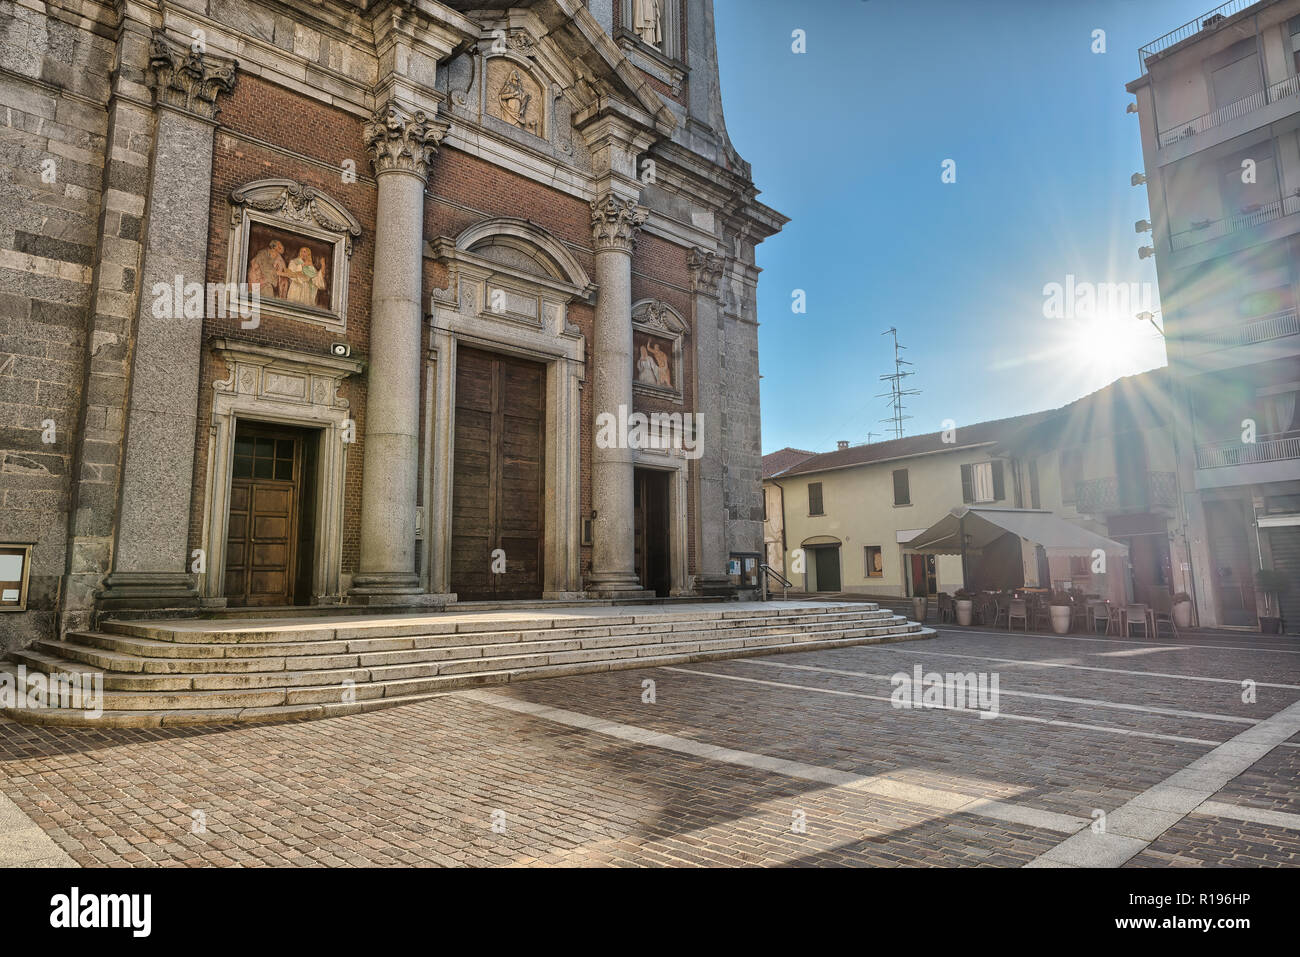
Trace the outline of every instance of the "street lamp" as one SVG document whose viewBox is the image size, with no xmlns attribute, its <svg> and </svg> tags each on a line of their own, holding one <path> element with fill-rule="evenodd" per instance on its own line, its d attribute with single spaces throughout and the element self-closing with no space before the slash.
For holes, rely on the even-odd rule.
<svg viewBox="0 0 1300 957">
<path fill-rule="evenodd" d="M 1161 337 L 1165 337 L 1163 330 L 1156 324 L 1155 319 L 1156 314 L 1150 311 L 1144 311 L 1137 314 L 1135 318 L 1139 321 L 1149 321 L 1153 327 Z"/>
</svg>

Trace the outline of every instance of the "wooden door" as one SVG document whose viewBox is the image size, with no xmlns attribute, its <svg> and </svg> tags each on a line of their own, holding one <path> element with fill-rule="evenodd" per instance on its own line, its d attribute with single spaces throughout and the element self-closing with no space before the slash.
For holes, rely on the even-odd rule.
<svg viewBox="0 0 1300 957">
<path fill-rule="evenodd" d="M 840 570 L 840 554 L 838 545 L 829 547 L 819 547 L 814 550 L 816 566 L 816 591 L 821 592 L 837 592 L 841 591 Z"/>
<path fill-rule="evenodd" d="M 545 366 L 501 355 L 461 348 L 457 358 L 454 443 L 451 588 L 462 600 L 527 599 L 541 598 L 544 537 L 544 400 Z"/>
<path fill-rule="evenodd" d="M 658 597 L 667 597 L 671 590 L 671 579 L 668 516 L 668 473 L 644 469 L 635 469 L 634 549 L 636 566 L 642 588 L 654 590 Z"/>
<path fill-rule="evenodd" d="M 241 425 L 236 436 L 226 549 L 225 594 L 231 606 L 292 605 L 297 574 L 298 513 L 302 475 L 302 437 L 297 434 Z"/>
</svg>

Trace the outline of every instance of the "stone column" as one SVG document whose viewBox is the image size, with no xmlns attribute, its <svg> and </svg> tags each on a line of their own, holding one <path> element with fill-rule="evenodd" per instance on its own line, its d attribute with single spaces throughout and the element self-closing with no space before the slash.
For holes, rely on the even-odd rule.
<svg viewBox="0 0 1300 957">
<path fill-rule="evenodd" d="M 616 422 L 625 423 L 633 408 L 631 292 L 631 260 L 637 233 L 649 213 L 634 200 L 610 191 L 590 204 L 598 290 L 590 364 L 595 423 L 592 454 L 593 555 L 591 573 L 587 585 L 589 593 L 599 597 L 644 595 L 635 567 L 634 536 L 634 455 L 620 429 L 614 442 L 602 441 L 601 421 L 607 414 Z"/>
<path fill-rule="evenodd" d="M 696 587 L 704 594 L 729 593 L 733 590 L 726 566 L 729 559 L 723 461 L 723 398 L 721 356 L 720 283 L 725 261 L 713 252 L 696 248 L 688 256 L 694 295 L 694 331 L 697 385 L 695 410 L 703 414 L 703 440 L 700 457 L 695 462 L 697 501 L 697 564 Z"/>
<path fill-rule="evenodd" d="M 378 179 L 367 398 L 365 416 L 360 558 L 350 594 L 359 602 L 404 603 L 422 591 L 415 571 L 417 474 L 420 397 L 422 260 L 424 195 L 429 165 L 449 125 L 389 101 L 365 128 L 365 141 Z"/>
<path fill-rule="evenodd" d="M 198 596 L 187 550 L 199 386 L 203 317 L 186 318 L 182 302 L 159 308 L 151 292 L 156 283 L 173 290 L 177 283 L 205 283 L 215 123 L 219 96 L 232 91 L 238 62 L 198 52 L 155 31 L 150 48 L 148 82 L 154 94 L 157 117 L 146 214 L 143 261 L 138 285 L 142 292 L 136 314 L 118 526 L 111 570 L 99 595 L 101 608 L 137 607 L 178 608 L 197 606 Z"/>
</svg>

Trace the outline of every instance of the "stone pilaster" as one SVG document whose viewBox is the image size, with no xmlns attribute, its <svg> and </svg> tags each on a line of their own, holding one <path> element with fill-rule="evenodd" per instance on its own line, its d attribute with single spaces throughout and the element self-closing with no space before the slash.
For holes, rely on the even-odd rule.
<svg viewBox="0 0 1300 957">
<path fill-rule="evenodd" d="M 220 97 L 233 90 L 238 62 L 196 51 L 156 30 L 150 43 L 147 82 L 153 94 L 156 116 L 143 244 L 143 255 L 131 361 L 130 391 L 117 534 L 111 570 L 100 594 L 100 607 L 187 607 L 197 605 L 198 597 L 187 551 L 198 400 L 202 318 L 186 318 L 179 302 L 159 308 L 150 293 L 156 284 L 168 287 L 205 280 L 215 121 Z"/>
<path fill-rule="evenodd" d="M 720 349 L 723 334 L 720 313 L 720 284 L 726 261 L 714 252 L 696 248 L 688 256 L 694 299 L 696 380 L 697 384 L 696 409 L 705 416 L 705 443 L 700 457 L 696 460 L 697 588 L 704 594 L 726 593 L 732 590 L 726 566 L 729 559 L 723 457 L 723 384 Z"/>
<path fill-rule="evenodd" d="M 633 407 L 631 293 L 631 261 L 638 231 L 649 213 L 634 200 L 610 191 L 591 203 L 591 219 L 598 295 L 596 303 L 593 344 L 590 361 L 594 414 L 596 418 L 592 455 L 593 559 L 587 590 L 595 596 L 637 595 L 644 592 L 635 568 L 634 517 L 634 453 L 621 434 L 615 443 L 601 441 L 600 419 L 604 414 L 625 422 Z"/>
<path fill-rule="evenodd" d="M 430 164 L 449 125 L 391 100 L 378 110 L 363 132 L 378 182 L 367 398 L 365 420 L 360 556 L 351 591 L 355 600 L 377 603 L 406 603 L 421 592 L 415 566 L 421 342 L 421 294 L 424 194 Z"/>
</svg>

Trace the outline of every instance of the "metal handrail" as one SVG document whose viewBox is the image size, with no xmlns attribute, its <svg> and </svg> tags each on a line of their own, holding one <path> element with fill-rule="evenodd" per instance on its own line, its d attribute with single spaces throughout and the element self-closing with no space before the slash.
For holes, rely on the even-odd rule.
<svg viewBox="0 0 1300 957">
<path fill-rule="evenodd" d="M 763 602 L 768 600 L 768 576 L 775 577 L 783 586 L 783 595 L 782 600 L 788 600 L 788 590 L 795 586 L 779 572 L 766 563 L 760 563 L 759 570 L 762 576 L 762 589 L 761 593 Z"/>
<path fill-rule="evenodd" d="M 1212 26 L 1252 5 L 1257 0 L 1228 0 L 1226 2 L 1139 48 L 1140 68 L 1143 75 L 1147 72 L 1146 62 L 1148 58 Z"/>
</svg>

